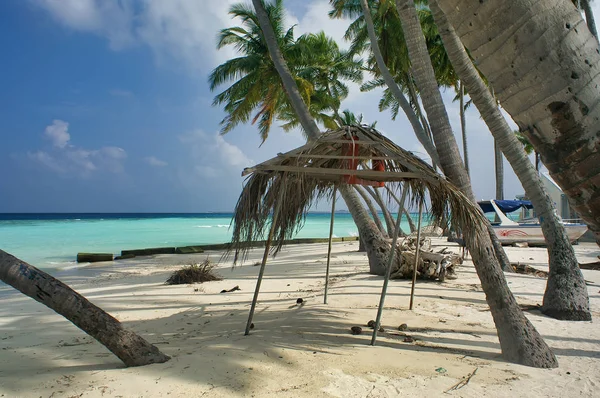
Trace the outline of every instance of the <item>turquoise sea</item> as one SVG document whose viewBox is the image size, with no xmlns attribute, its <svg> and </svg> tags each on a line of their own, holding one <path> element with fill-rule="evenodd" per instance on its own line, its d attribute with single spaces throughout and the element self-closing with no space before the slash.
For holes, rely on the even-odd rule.
<svg viewBox="0 0 600 398">
<path fill-rule="evenodd" d="M 67 269 L 76 266 L 75 260 L 77 252 L 104 252 L 118 254 L 124 249 L 136 249 L 152 247 L 197 245 L 229 242 L 231 235 L 231 213 L 161 214 L 0 214 L 0 248 L 39 268 L 52 268 Z M 330 213 L 310 213 L 303 227 L 295 237 L 306 238 L 328 237 L 330 217 Z M 349 213 L 340 213 L 335 215 L 334 236 L 357 236 L 358 232 Z M 404 231 L 409 230 L 407 221 L 404 217 L 402 224 Z"/>
</svg>

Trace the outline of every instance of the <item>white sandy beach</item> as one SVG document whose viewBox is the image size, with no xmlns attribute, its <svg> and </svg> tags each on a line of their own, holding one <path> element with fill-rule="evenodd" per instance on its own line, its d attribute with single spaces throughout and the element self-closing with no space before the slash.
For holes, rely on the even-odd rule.
<svg viewBox="0 0 600 398">
<path fill-rule="evenodd" d="M 219 273 L 225 280 L 197 285 L 164 286 L 170 272 L 186 263 L 203 260 L 207 255 L 165 255 L 90 266 L 97 272 L 63 279 L 71 286 L 172 357 L 168 363 L 126 369 L 115 356 L 59 315 L 6 286 L 0 288 L 0 397 L 255 397 L 270 396 L 293 397 L 435 397 L 439 396 L 584 397 L 600 396 L 600 271 L 583 271 L 587 281 L 594 322 L 564 322 L 545 317 L 536 309 L 526 314 L 556 353 L 561 367 L 550 370 L 535 369 L 507 363 L 501 358 L 494 325 L 471 261 L 458 268 L 458 279 L 442 283 L 417 281 L 415 311 L 408 311 L 410 281 L 391 280 L 382 322 L 386 332 L 380 334 L 375 348 L 369 345 L 371 334 L 365 323 L 375 317 L 383 279 L 368 274 L 366 255 L 356 252 L 357 242 L 334 244 L 328 306 L 322 303 L 327 245 L 323 244 L 289 246 L 268 263 L 250 337 L 243 334 L 259 267 L 252 266 L 262 255 L 261 249 L 254 250 L 245 265 L 232 268 L 230 263 L 220 265 Z M 541 304 L 546 279 L 511 273 L 506 278 L 520 304 Z M 507 248 L 510 260 L 523 262 L 547 271 L 546 248 Z M 597 261 L 598 247 L 592 244 L 575 246 L 580 263 Z M 397 328 L 402 323 L 409 324 L 406 333 L 416 339 L 415 343 L 405 343 Z M 443 393 L 477 369 L 476 373 L 464 388 Z M 363 335 L 355 336 L 349 332 L 352 326 L 363 326 Z M 242 290 L 222 295 L 219 291 L 238 285 Z M 212 252 L 209 257 L 217 262 L 221 253 Z M 296 298 L 307 300 L 303 306 L 296 305 Z M 449 246 L 439 239 L 435 244 Z"/>
</svg>

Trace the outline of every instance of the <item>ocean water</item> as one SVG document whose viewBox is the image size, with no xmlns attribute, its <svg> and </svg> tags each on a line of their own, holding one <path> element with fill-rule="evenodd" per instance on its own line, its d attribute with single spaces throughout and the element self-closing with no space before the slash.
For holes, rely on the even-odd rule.
<svg viewBox="0 0 600 398">
<path fill-rule="evenodd" d="M 75 261 L 77 252 L 103 252 L 119 254 L 121 250 L 153 247 L 198 245 L 229 242 L 231 238 L 231 213 L 167 214 L 106 214 L 0 214 L 0 249 L 5 251 L 39 268 L 53 268 L 66 269 L 77 266 Z M 329 231 L 330 213 L 309 213 L 303 227 L 296 236 L 300 238 L 327 238 Z M 336 213 L 334 227 L 334 236 L 358 236 L 358 231 L 349 213 Z M 405 216 L 401 225 L 405 231 L 410 230 Z"/>
</svg>

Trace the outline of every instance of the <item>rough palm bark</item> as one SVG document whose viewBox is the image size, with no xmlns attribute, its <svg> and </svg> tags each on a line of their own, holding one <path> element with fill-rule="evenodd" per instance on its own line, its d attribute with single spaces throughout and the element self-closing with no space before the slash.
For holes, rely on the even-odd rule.
<svg viewBox="0 0 600 398">
<path fill-rule="evenodd" d="M 388 236 L 393 236 L 394 231 L 395 227 L 395 222 L 388 209 L 386 205 L 377 188 L 373 188 L 366 185 L 365 189 L 371 196 L 377 204 L 381 209 L 386 225 L 386 231 Z M 400 233 L 403 234 L 402 230 L 400 230 Z"/>
<path fill-rule="evenodd" d="M 460 116 L 463 150 L 463 157 L 465 168 L 467 175 L 470 175 L 469 163 L 468 152 L 467 133 L 466 126 L 466 116 L 464 100 L 465 91 L 464 89 L 464 85 L 462 81 L 460 81 L 459 95 L 460 111 Z"/>
<path fill-rule="evenodd" d="M 124 329 L 120 322 L 73 290 L 68 286 L 52 276 L 1 250 L 0 251 L 0 280 L 11 286 L 63 316 L 79 328 L 102 344 L 128 366 L 138 366 L 167 362 L 170 358 L 140 336 L 131 331 Z"/>
<path fill-rule="evenodd" d="M 520 181 L 528 197 L 532 202 L 537 211 L 548 248 L 550 274 L 543 302 L 542 312 L 557 319 L 579 320 L 591 320 L 587 288 L 572 247 L 566 234 L 564 227 L 560 222 L 553 204 L 542 183 L 536 169 L 532 166 L 526 153 L 502 114 L 488 88 L 471 61 L 460 40 L 435 1 L 429 1 L 439 31 L 450 60 L 457 74 L 467 87 L 471 98 Z"/>
<path fill-rule="evenodd" d="M 407 81 L 408 82 L 407 86 L 409 93 L 409 98 L 412 103 L 414 107 L 415 112 L 419 119 L 427 137 L 433 142 L 433 140 L 430 127 L 426 117 L 423 113 L 421 107 L 418 95 L 414 86 L 413 79 L 412 75 L 409 75 Z M 436 170 L 440 165 L 432 162 L 433 165 Z"/>
<path fill-rule="evenodd" d="M 550 0 L 534 2 L 526 0 L 500 0 L 480 2 L 465 0 L 443 0 L 438 3 L 478 66 L 492 86 L 501 105 L 512 117 L 540 155 L 550 174 L 567 196 L 571 205 L 589 227 L 600 244 L 600 135 L 600 57 L 597 40 L 590 32 L 578 11 L 570 2 L 562 0 Z"/>
<path fill-rule="evenodd" d="M 362 6 L 370 42 L 371 49 L 376 60 L 377 66 L 386 84 L 396 99 L 409 120 L 417 138 L 423 146 L 430 157 L 435 168 L 439 166 L 439 158 L 435 146 L 425 131 L 413 109 L 411 107 L 386 65 L 382 54 L 379 47 L 370 10 L 368 5 L 367 0 L 360 0 Z"/>
<path fill-rule="evenodd" d="M 292 105 L 309 140 L 314 140 L 318 138 L 320 132 L 300 94 L 296 83 L 291 74 L 279 47 L 267 13 L 262 0 L 253 0 L 252 2 L 272 60 L 281 78 L 284 87 Z M 362 247 L 367 251 L 369 259 L 371 272 L 378 270 L 378 275 L 382 275 L 386 266 L 386 258 L 391 248 L 361 204 L 356 192 L 348 187 L 341 187 L 340 191 L 358 228 Z"/>
<path fill-rule="evenodd" d="M 471 254 L 496 326 L 503 355 L 507 360 L 525 365 L 539 367 L 557 367 L 557 359 L 536 330 L 522 312 L 508 286 L 496 257 L 496 250 L 489 235 L 478 245 L 474 245 L 466 233 L 466 242 Z M 404 32 L 416 82 L 432 129 L 442 168 L 451 181 L 460 188 L 474 202 L 473 192 L 460 155 L 457 144 L 454 138 L 443 101 L 439 91 L 413 0 L 397 0 L 396 3 Z"/>
<path fill-rule="evenodd" d="M 438 155 L 443 172 L 456 186 L 461 187 L 470 198 L 475 201 L 472 191 L 469 177 L 465 170 L 440 92 L 438 88 L 433 69 L 427 50 L 424 38 L 413 1 L 397 1 L 398 12 L 414 10 L 408 18 L 406 14 L 400 15 L 403 27 L 406 23 L 411 23 L 412 32 L 407 36 L 408 32 L 404 28 L 410 57 L 418 57 L 417 62 L 411 61 L 412 72 L 421 96 L 434 139 L 435 144 L 438 149 Z M 506 272 L 513 272 L 510 262 L 503 249 L 490 223 L 486 226 L 494 249 L 502 269 Z M 365 0 L 361 0 L 364 9 L 369 10 Z M 416 48 L 421 48 L 422 52 L 415 52 Z M 411 6 L 402 8 L 403 3 Z"/>
<path fill-rule="evenodd" d="M 388 238 L 387 232 L 382 223 L 376 208 L 373 203 L 370 199 L 368 194 L 363 187 L 359 185 L 355 185 L 354 187 L 361 197 L 367 206 L 378 229 L 384 237 Z"/>
<path fill-rule="evenodd" d="M 494 152 L 495 174 L 495 184 L 496 191 L 495 200 L 504 200 L 504 176 L 503 161 L 502 152 L 496 140 L 494 140 Z"/>
<path fill-rule="evenodd" d="M 384 239 L 375 225 L 374 221 L 369 217 L 359 198 L 355 193 L 351 186 L 345 185 L 341 185 L 339 190 L 346 203 L 347 207 L 355 222 L 359 231 L 359 239 L 363 242 L 369 261 L 370 274 L 381 275 L 385 275 L 391 244 Z M 398 260 L 397 255 L 395 257 L 396 263 Z"/>
</svg>

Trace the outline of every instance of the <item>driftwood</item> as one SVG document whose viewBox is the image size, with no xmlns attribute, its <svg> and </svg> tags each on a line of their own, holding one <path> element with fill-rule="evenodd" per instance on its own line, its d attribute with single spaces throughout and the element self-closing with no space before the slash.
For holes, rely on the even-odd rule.
<svg viewBox="0 0 600 398">
<path fill-rule="evenodd" d="M 451 279 L 456 279 L 455 267 L 463 263 L 460 255 L 445 248 L 434 252 L 431 246 L 431 240 L 428 238 L 422 238 L 419 243 L 419 257 L 417 269 L 417 277 L 423 279 L 427 279 L 444 281 L 446 278 Z M 415 261 L 417 243 L 415 237 L 406 237 L 397 249 L 398 254 L 401 246 L 401 261 L 394 263 L 391 273 L 391 278 L 398 279 L 411 279 L 413 272 Z"/>
</svg>

